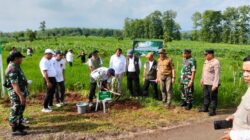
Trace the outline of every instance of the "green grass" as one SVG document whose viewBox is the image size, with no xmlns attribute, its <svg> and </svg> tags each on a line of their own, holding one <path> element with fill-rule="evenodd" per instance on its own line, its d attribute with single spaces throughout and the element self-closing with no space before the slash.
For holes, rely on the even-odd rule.
<svg viewBox="0 0 250 140">
<path fill-rule="evenodd" d="M 89 71 L 87 65 L 80 64 L 80 59 L 75 57 L 79 54 L 80 50 L 84 50 L 88 53 L 95 49 L 100 50 L 100 54 L 104 62 L 104 66 L 108 66 L 110 57 L 114 52 L 116 47 L 120 47 L 124 50 L 124 54 L 126 54 L 126 50 L 131 48 L 132 41 L 127 39 L 120 41 L 114 38 L 88 37 L 90 38 L 80 37 L 61 37 L 56 40 L 52 39 L 44 41 L 45 40 L 40 40 L 32 42 L 12 42 L 4 45 L 4 60 L 9 50 L 12 46 L 16 46 L 19 50 L 23 50 L 24 54 L 26 48 L 31 46 L 35 52 L 33 56 L 25 58 L 22 67 L 28 79 L 34 80 L 30 88 L 32 94 L 36 94 L 42 92 L 44 88 L 43 81 L 39 68 L 39 62 L 43 54 L 44 49 L 47 48 L 67 50 L 69 48 L 73 48 L 75 55 L 74 67 L 70 68 L 69 65 L 66 70 L 66 86 L 68 91 L 77 91 L 88 95 L 89 81 Z M 193 55 L 197 60 L 197 72 L 195 80 L 195 103 L 199 105 L 202 100 L 202 90 L 199 83 L 201 75 L 202 67 L 204 62 L 203 53 L 205 49 L 210 48 L 215 49 L 216 55 L 220 60 L 222 67 L 221 78 L 222 84 L 219 92 L 219 105 L 223 107 L 234 106 L 239 102 L 240 98 L 246 87 L 243 81 L 239 77 L 241 70 L 241 61 L 250 51 L 250 46 L 238 45 L 222 44 L 188 41 L 174 41 L 167 44 L 167 53 L 173 58 L 177 75 L 176 77 L 179 77 L 182 60 L 182 50 L 185 48 L 189 48 L 193 50 Z M 178 80 L 177 78 L 174 87 L 174 96 L 177 101 L 179 100 Z M 123 79 L 124 90 L 126 93 L 126 78 Z M 233 74 L 236 71 L 236 82 L 234 85 Z M 145 58 L 142 56 L 142 62 L 145 63 Z M 141 79 L 141 86 L 143 85 L 143 81 Z M 227 103 L 228 99 L 232 102 Z M 125 97 L 129 96 L 127 93 Z M 141 78 L 143 73 L 141 72 Z"/>
</svg>

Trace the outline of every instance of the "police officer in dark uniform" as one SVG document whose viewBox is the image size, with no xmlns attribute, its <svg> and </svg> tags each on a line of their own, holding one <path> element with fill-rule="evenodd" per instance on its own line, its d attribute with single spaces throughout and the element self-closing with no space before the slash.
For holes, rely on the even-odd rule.
<svg viewBox="0 0 250 140">
<path fill-rule="evenodd" d="M 21 135 L 25 135 L 28 133 L 23 131 L 29 127 L 22 124 L 23 114 L 25 109 L 26 103 L 26 98 L 28 95 L 28 91 L 27 86 L 28 84 L 25 76 L 20 66 L 24 57 L 20 52 L 15 52 L 10 55 L 10 62 L 6 70 L 6 80 L 5 84 L 4 84 L 8 91 L 8 94 L 10 98 L 11 106 L 10 110 L 9 123 L 12 128 L 12 135 L 14 136 Z"/>
</svg>

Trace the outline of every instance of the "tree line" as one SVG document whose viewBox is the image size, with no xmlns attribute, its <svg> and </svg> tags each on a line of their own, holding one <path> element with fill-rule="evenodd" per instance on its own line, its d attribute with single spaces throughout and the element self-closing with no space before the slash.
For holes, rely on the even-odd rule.
<svg viewBox="0 0 250 140">
<path fill-rule="evenodd" d="M 126 18 L 124 21 L 124 37 L 128 37 L 133 39 L 138 38 L 145 38 L 164 39 L 166 43 L 167 42 L 174 40 L 180 40 L 181 38 L 181 31 L 180 33 L 181 28 L 179 24 L 175 21 L 176 15 L 177 17 L 177 12 L 176 12 L 172 10 L 168 10 L 164 12 L 163 13 L 159 11 L 155 11 L 150 14 L 144 18 L 142 19 L 136 19 Z"/>
<path fill-rule="evenodd" d="M 0 37 L 4 40 L 26 41 L 27 40 L 32 41 L 38 39 L 42 39 L 55 38 L 62 36 L 86 36 L 84 37 L 92 36 L 111 37 L 115 37 L 119 40 L 122 40 L 124 37 L 134 39 L 138 38 L 157 39 L 164 39 L 164 42 L 169 42 L 173 40 L 178 40 L 185 39 L 197 41 L 202 41 L 216 43 L 244 44 L 250 44 L 250 5 L 243 5 L 245 6 L 233 7 L 228 7 L 223 11 L 207 10 L 203 12 L 195 12 L 191 17 L 193 24 L 193 29 L 190 31 L 181 32 L 181 27 L 175 20 L 177 16 L 177 12 L 172 10 L 168 10 L 163 12 L 157 10 L 151 13 L 144 18 L 140 19 L 136 19 L 126 18 L 124 21 L 124 26 L 123 30 L 115 29 L 100 29 L 78 28 L 60 28 L 46 29 L 46 22 L 42 21 L 40 24 L 39 30 L 35 31 L 28 29 L 25 31 L 6 33 L 0 32 Z"/>
<path fill-rule="evenodd" d="M 99 28 L 101 29 L 89 28 L 68 28 L 64 27 L 62 28 L 58 28 L 46 29 L 46 22 L 44 21 L 43 20 L 40 24 L 39 30 L 35 30 L 27 29 L 26 31 L 12 32 L 6 33 L 0 32 L 0 38 L 2 38 L 2 41 L 5 42 L 13 41 L 13 40 L 18 42 L 23 41 L 32 41 L 36 40 L 53 38 L 56 39 L 57 37 L 64 36 L 86 36 L 84 37 L 92 36 L 111 37 L 115 37 L 119 39 L 123 39 L 123 31 L 118 29 L 107 29 Z"/>
<path fill-rule="evenodd" d="M 244 6 L 236 7 L 229 7 L 222 11 L 207 10 L 202 13 L 198 12 L 195 12 L 192 16 L 193 25 L 193 29 L 191 35 L 191 39 L 194 40 L 198 40 L 215 43 L 220 42 L 234 44 L 250 44 L 250 8 L 249 4 Z"/>
</svg>

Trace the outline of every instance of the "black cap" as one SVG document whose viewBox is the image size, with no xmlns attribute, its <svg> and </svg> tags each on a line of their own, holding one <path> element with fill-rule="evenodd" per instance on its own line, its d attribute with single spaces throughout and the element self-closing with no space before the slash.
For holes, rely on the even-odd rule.
<svg viewBox="0 0 250 140">
<path fill-rule="evenodd" d="M 183 53 L 187 53 L 190 54 L 192 52 L 191 49 L 184 49 Z"/>
<path fill-rule="evenodd" d="M 113 68 L 109 68 L 108 71 L 112 76 L 115 76 L 115 70 Z"/>
<path fill-rule="evenodd" d="M 214 54 L 214 50 L 212 49 L 207 49 L 206 51 L 205 49 L 205 54 Z"/>
<path fill-rule="evenodd" d="M 91 53 L 94 54 L 99 53 L 99 51 L 97 50 L 95 50 Z"/>
<path fill-rule="evenodd" d="M 18 51 L 17 52 L 13 52 L 11 55 L 11 57 L 14 61 L 15 58 L 24 58 L 25 56 L 20 53 L 22 52 Z"/>
<path fill-rule="evenodd" d="M 55 54 L 63 54 L 62 51 L 58 50 L 57 51 L 56 49 Z"/>
</svg>

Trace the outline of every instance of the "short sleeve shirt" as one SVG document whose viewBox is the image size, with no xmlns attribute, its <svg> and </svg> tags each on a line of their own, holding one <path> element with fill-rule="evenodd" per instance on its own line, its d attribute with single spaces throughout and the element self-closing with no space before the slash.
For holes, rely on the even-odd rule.
<svg viewBox="0 0 250 140">
<path fill-rule="evenodd" d="M 99 68 L 91 72 L 91 78 L 97 82 L 102 81 L 108 81 L 106 82 L 110 83 L 112 79 L 111 78 L 107 76 L 108 68 L 102 67 Z"/>
<path fill-rule="evenodd" d="M 53 58 L 53 61 L 55 62 L 53 62 L 56 73 L 56 80 L 57 82 L 61 82 L 64 81 L 63 71 L 65 70 L 65 60 L 64 59 L 58 60 L 55 59 L 57 58 Z"/>
<path fill-rule="evenodd" d="M 56 77 L 56 72 L 54 67 L 54 63 L 53 65 L 54 61 L 51 59 L 49 60 L 44 57 L 43 57 L 40 62 L 39 66 L 42 74 L 44 78 L 45 76 L 43 71 L 46 70 L 48 74 L 48 77 Z"/>
</svg>

